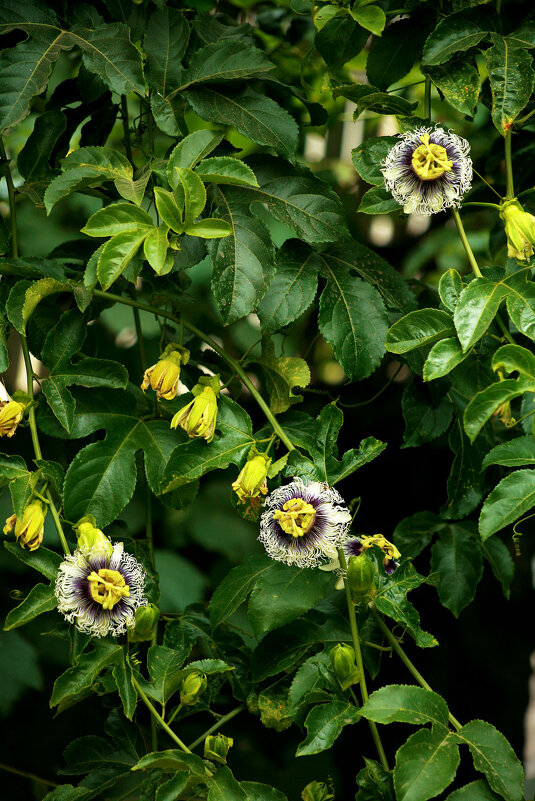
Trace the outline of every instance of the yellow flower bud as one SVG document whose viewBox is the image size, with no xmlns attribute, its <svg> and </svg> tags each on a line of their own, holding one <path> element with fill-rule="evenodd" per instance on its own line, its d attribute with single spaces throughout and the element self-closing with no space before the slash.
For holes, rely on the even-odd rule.
<svg viewBox="0 0 535 801">
<path fill-rule="evenodd" d="M 95 518 L 91 516 L 83 517 L 74 527 L 78 540 L 78 549 L 86 556 L 92 556 L 106 558 L 110 558 L 113 551 L 113 546 L 109 538 L 99 529 L 95 525 Z"/>
<path fill-rule="evenodd" d="M 128 642 L 137 642 L 150 641 L 151 639 L 159 618 L 159 609 L 153 604 L 137 608 L 135 614 L 135 624 L 134 628 L 128 630 Z"/>
<path fill-rule="evenodd" d="M 3 530 L 4 534 L 8 534 L 14 529 L 15 536 L 22 548 L 26 547 L 31 551 L 36 550 L 42 542 L 44 533 L 44 521 L 47 510 L 45 505 L 39 501 L 35 500 L 27 504 L 23 511 L 22 519 L 19 520 L 15 514 L 7 519 Z"/>
<path fill-rule="evenodd" d="M 258 452 L 253 445 L 248 456 L 248 460 L 240 472 L 236 480 L 232 485 L 232 488 L 236 493 L 240 502 L 243 503 L 248 499 L 257 497 L 261 494 L 267 494 L 267 476 L 269 467 L 271 463 L 271 458 L 267 454 Z"/>
<path fill-rule="evenodd" d="M 182 682 L 180 692 L 180 700 L 182 704 L 187 706 L 196 704 L 199 699 L 199 697 L 205 690 L 207 686 L 207 678 L 205 674 L 198 670 L 194 670 L 185 677 Z"/>
<path fill-rule="evenodd" d="M 14 400 L 10 399 L 5 401 L 0 401 L 0 436 L 6 436 L 9 438 L 13 436 L 22 417 L 24 409 L 23 405 Z"/>
<path fill-rule="evenodd" d="M 224 764 L 225 764 L 228 753 L 233 744 L 233 739 L 222 734 L 220 733 L 214 736 L 207 736 L 204 745 L 204 758 Z"/>
<path fill-rule="evenodd" d="M 158 362 L 147 369 L 144 374 L 144 378 L 141 386 L 142 390 L 146 390 L 150 385 L 156 393 L 158 399 L 172 400 L 176 396 L 177 386 L 180 375 L 181 367 L 187 363 L 190 355 L 187 349 L 175 344 L 169 344 L 159 358 Z"/>
<path fill-rule="evenodd" d="M 533 255 L 534 251 L 533 246 L 535 243 L 535 216 L 525 211 L 519 202 L 515 198 L 502 204 L 500 212 L 500 217 L 505 223 L 505 233 L 507 238 L 508 256 L 521 260 L 527 260 Z"/>
<path fill-rule="evenodd" d="M 195 397 L 192 401 L 175 414 L 170 424 L 172 429 L 181 426 L 191 438 L 205 438 L 208 444 L 212 441 L 214 435 L 218 409 L 217 400 L 219 393 L 219 375 L 211 378 L 201 378 L 198 384 L 193 387 L 192 392 Z"/>
<path fill-rule="evenodd" d="M 330 658 L 333 669 L 342 689 L 346 690 L 352 685 L 359 682 L 360 678 L 360 673 L 356 665 L 355 658 L 355 651 L 351 646 L 341 643 L 339 643 L 330 650 Z"/>
</svg>

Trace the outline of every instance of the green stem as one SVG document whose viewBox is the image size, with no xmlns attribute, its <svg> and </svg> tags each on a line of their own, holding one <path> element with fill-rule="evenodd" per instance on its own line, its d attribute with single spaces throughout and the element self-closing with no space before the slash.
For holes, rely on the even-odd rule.
<svg viewBox="0 0 535 801">
<path fill-rule="evenodd" d="M 396 638 L 384 622 L 382 618 L 375 608 L 371 606 L 371 611 L 374 618 L 379 627 L 394 650 L 419 684 L 426 690 L 432 691 L 431 687 L 410 660 Z M 449 721 L 458 732 L 462 728 L 462 724 L 450 713 L 448 713 Z"/>
<path fill-rule="evenodd" d="M 8 192 L 9 205 L 10 211 L 11 238 L 12 252 L 13 257 L 17 258 L 19 254 L 18 247 L 18 235 L 16 221 L 15 189 L 10 169 L 7 169 L 5 175 Z M 8 160 L 3 141 L 0 136 L 0 156 L 7 161 Z"/>
<path fill-rule="evenodd" d="M 186 753 L 191 753 L 191 751 L 181 740 L 163 719 L 146 695 L 139 684 L 135 676 L 132 676 L 132 682 L 143 702 L 150 712 L 152 716 L 179 747 L 183 751 Z"/>
<path fill-rule="evenodd" d="M 499 204 L 483 202 L 468 202 L 463 204 L 463 208 L 471 206 L 474 207 L 485 207 L 497 209 L 501 209 L 501 206 Z"/>
<path fill-rule="evenodd" d="M 242 382 L 252 395 L 270 423 L 273 429 L 289 451 L 294 450 L 295 446 L 280 425 L 267 404 L 238 361 L 226 353 L 224 349 L 213 339 L 187 320 L 183 320 L 183 326 L 200 339 L 206 343 L 217 353 L 221 356 L 240 378 Z M 160 316 L 171 321 L 176 325 L 180 325 L 180 320 L 170 313 L 122 296 L 96 289 L 93 294 L 104 299 L 121 303 L 146 311 L 154 315 Z"/>
<path fill-rule="evenodd" d="M 505 136 L 505 158 L 506 180 L 506 200 L 510 200 L 514 198 L 514 184 L 512 166 L 512 143 L 511 130 L 509 129 Z"/>
<path fill-rule="evenodd" d="M 453 208 L 452 213 L 458 232 L 466 253 L 471 267 L 476 277 L 482 277 L 482 274 L 480 270 L 470 245 L 468 241 L 464 227 L 462 223 L 458 209 Z"/>
<path fill-rule="evenodd" d="M 427 75 L 425 81 L 424 104 L 424 117 L 427 121 L 431 119 L 431 89 L 432 85 L 431 80 Z"/>
<path fill-rule="evenodd" d="M 56 782 L 43 778 L 32 773 L 27 772 L 7 765 L 3 763 L 0 763 L 0 770 L 30 779 L 37 782 L 47 786 L 53 787 L 57 787 L 59 786 Z"/>
<path fill-rule="evenodd" d="M 360 677 L 359 681 L 362 699 L 363 703 L 367 703 L 368 695 L 361 649 L 354 604 L 352 600 L 349 586 L 344 576 L 344 585 L 353 644 L 355 652 L 357 665 Z M 368 721 L 373 739 L 382 765 L 385 770 L 389 771 L 389 766 L 376 724 L 372 721 Z M 338 554 L 341 567 L 344 571 L 348 570 L 344 552 L 340 547 Z"/>
<path fill-rule="evenodd" d="M 70 550 L 64 534 L 63 529 L 58 512 L 49 489 L 47 489 L 45 495 L 49 502 L 49 506 L 63 550 L 66 555 L 70 555 Z M 33 373 L 27 341 L 25 336 L 21 336 L 21 340 L 27 380 L 27 390 L 28 394 L 33 400 Z M 42 459 L 42 453 L 38 436 L 34 404 L 29 407 L 28 416 L 33 447 L 36 459 Z"/>
<path fill-rule="evenodd" d="M 147 366 L 146 354 L 145 349 L 142 331 L 140 316 L 138 308 L 134 307 L 133 310 L 136 333 L 139 352 L 141 367 L 143 372 L 146 370 Z"/>
<path fill-rule="evenodd" d="M 133 166 L 133 159 L 130 138 L 130 133 L 128 109 L 126 95 L 121 95 L 121 112 L 124 134 L 124 142 L 127 159 Z"/>
<path fill-rule="evenodd" d="M 245 705 L 242 704 L 224 716 L 223 716 L 200 736 L 195 741 L 190 744 L 189 748 L 192 750 L 202 743 L 205 739 L 208 736 L 219 729 L 245 709 Z"/>
</svg>

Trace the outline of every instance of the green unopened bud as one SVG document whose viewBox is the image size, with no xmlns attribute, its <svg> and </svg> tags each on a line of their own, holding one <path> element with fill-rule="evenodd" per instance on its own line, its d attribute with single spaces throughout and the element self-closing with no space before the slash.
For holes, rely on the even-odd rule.
<svg viewBox="0 0 535 801">
<path fill-rule="evenodd" d="M 216 736 L 207 736 L 204 745 L 204 757 L 213 761 L 225 764 L 228 753 L 233 744 L 233 739 L 222 734 L 218 733 Z"/>
<path fill-rule="evenodd" d="M 253 445 L 249 453 L 247 462 L 240 472 L 236 480 L 232 485 L 232 488 L 236 493 L 240 502 L 243 503 L 248 499 L 257 497 L 261 494 L 267 494 L 267 476 L 269 467 L 271 463 L 271 459 L 267 454 L 259 452 Z"/>
<path fill-rule="evenodd" d="M 182 681 L 180 692 L 180 700 L 182 704 L 187 706 L 196 704 L 200 696 L 205 690 L 207 686 L 207 678 L 205 674 L 200 671 L 195 670 L 188 674 Z"/>
<path fill-rule="evenodd" d="M 220 382 L 218 376 L 209 377 L 202 377 L 192 390 L 195 399 L 174 415 L 170 424 L 172 429 L 178 426 L 184 429 L 191 438 L 198 437 L 205 438 L 208 444 L 214 437 L 218 409 L 217 404 Z"/>
<path fill-rule="evenodd" d="M 73 527 L 77 535 L 78 549 L 86 556 L 90 556 L 98 558 L 110 558 L 113 551 L 113 546 L 110 540 L 101 530 L 96 527 L 96 521 L 93 516 L 89 515 L 80 519 Z"/>
<path fill-rule="evenodd" d="M 330 650 L 330 660 L 335 674 L 343 690 L 347 690 L 350 686 L 359 682 L 360 678 L 360 673 L 355 663 L 355 652 L 353 648 L 347 644 L 339 643 Z"/>
<path fill-rule="evenodd" d="M 349 560 L 347 571 L 347 581 L 351 591 L 352 596 L 355 601 L 363 601 L 370 596 L 372 590 L 374 585 L 375 569 L 374 563 L 363 553 L 357 556 L 351 556 Z"/>
<path fill-rule="evenodd" d="M 150 641 L 153 634 L 159 618 L 159 609 L 153 604 L 137 608 L 135 614 L 135 626 L 128 630 L 128 642 L 137 642 Z"/>
<path fill-rule="evenodd" d="M 535 243 L 535 216 L 525 211 L 520 203 L 515 198 L 502 204 L 500 212 L 500 217 L 505 223 L 505 233 L 507 238 L 508 256 L 521 260 L 527 260 L 533 255 L 534 251 L 533 246 Z"/>
<path fill-rule="evenodd" d="M 333 801 L 335 797 L 334 795 L 324 782 L 313 781 L 306 786 L 302 792 L 301 796 L 304 801 Z"/>
<path fill-rule="evenodd" d="M 44 521 L 47 511 L 46 505 L 37 500 L 29 502 L 24 508 L 21 520 L 14 514 L 7 519 L 3 530 L 4 534 L 8 534 L 14 529 L 15 536 L 22 548 L 26 547 L 31 551 L 36 550 L 40 545 L 43 539 L 44 531 Z"/>
<path fill-rule="evenodd" d="M 145 370 L 144 377 L 141 387 L 145 391 L 150 385 L 159 399 L 171 400 L 176 396 L 177 386 L 180 375 L 181 367 L 188 362 L 190 354 L 186 348 L 173 343 L 168 345 L 160 355 L 158 362 Z"/>
</svg>

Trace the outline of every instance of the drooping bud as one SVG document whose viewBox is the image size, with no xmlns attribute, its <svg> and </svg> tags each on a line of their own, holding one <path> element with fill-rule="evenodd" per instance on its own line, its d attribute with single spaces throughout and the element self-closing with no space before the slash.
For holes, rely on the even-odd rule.
<svg viewBox="0 0 535 801">
<path fill-rule="evenodd" d="M 500 212 L 501 219 L 505 221 L 505 232 L 507 239 L 508 256 L 521 260 L 527 260 L 534 254 L 535 234 L 535 216 L 525 211 L 520 203 L 515 198 L 502 204 Z"/>
<path fill-rule="evenodd" d="M 207 686 L 207 677 L 202 671 L 194 670 L 185 677 L 182 682 L 180 692 L 180 700 L 182 704 L 187 706 L 196 704 L 200 696 L 205 690 Z"/>
<path fill-rule="evenodd" d="M 195 397 L 191 402 L 174 415 L 171 422 L 171 428 L 182 427 L 191 438 L 199 437 L 206 439 L 207 443 L 211 442 L 214 435 L 218 409 L 217 400 L 219 393 L 220 383 L 219 376 L 201 377 L 198 384 L 193 387 L 192 393 Z"/>
<path fill-rule="evenodd" d="M 101 530 L 96 527 L 96 520 L 91 514 L 80 519 L 73 527 L 77 535 L 78 544 L 78 548 L 86 557 L 91 556 L 110 559 L 113 551 L 113 546 L 110 540 Z"/>
<path fill-rule="evenodd" d="M 360 678 L 360 673 L 356 665 L 355 658 L 355 650 L 350 646 L 343 643 L 339 643 L 331 649 L 329 653 L 332 667 L 342 689 L 346 690 L 351 686 L 359 682 Z"/>
<path fill-rule="evenodd" d="M 516 424 L 516 420 L 512 417 L 511 405 L 509 400 L 498 407 L 493 414 L 494 418 L 498 420 L 506 427 L 511 427 Z"/>
<path fill-rule="evenodd" d="M 13 436 L 22 418 L 24 410 L 24 406 L 20 403 L 8 397 L 8 399 L 0 401 L 0 436 L 6 436 L 10 438 Z"/>
<path fill-rule="evenodd" d="M 22 517 L 19 521 L 15 513 L 7 519 L 3 530 L 4 534 L 8 534 L 14 529 L 15 536 L 22 548 L 26 547 L 31 551 L 36 550 L 42 542 L 44 533 L 44 521 L 47 510 L 46 505 L 39 501 L 35 500 L 27 504 L 24 508 Z"/>
<path fill-rule="evenodd" d="M 363 553 L 357 556 L 351 556 L 348 563 L 347 574 L 347 581 L 351 591 L 352 596 L 355 601 L 364 601 L 369 597 L 374 585 L 375 569 L 374 563 Z"/>
<path fill-rule="evenodd" d="M 224 764 L 225 764 L 228 753 L 233 744 L 233 739 L 222 734 L 223 733 L 219 733 L 214 736 L 207 736 L 204 745 L 204 758 Z"/>
<path fill-rule="evenodd" d="M 301 796 L 304 801 L 334 801 L 335 796 L 324 782 L 313 781 L 307 785 L 302 792 Z"/>
<path fill-rule="evenodd" d="M 250 451 L 245 465 L 240 472 L 235 482 L 232 483 L 232 488 L 236 493 L 240 502 L 243 503 L 248 499 L 257 497 L 261 494 L 267 494 L 267 476 L 269 467 L 272 459 L 266 454 L 259 452 L 254 445 Z"/>
<path fill-rule="evenodd" d="M 140 607 L 135 611 L 135 627 L 128 630 L 128 642 L 137 642 L 150 641 L 152 637 L 159 618 L 159 609 L 153 603 L 146 606 Z"/>
<path fill-rule="evenodd" d="M 160 356 L 158 362 L 147 369 L 144 374 L 144 378 L 141 386 L 142 390 L 146 390 L 150 385 L 156 393 L 158 399 L 172 400 L 176 396 L 177 386 L 180 375 L 181 367 L 188 362 L 190 354 L 187 349 L 179 345 L 173 343 L 168 345 Z"/>
</svg>

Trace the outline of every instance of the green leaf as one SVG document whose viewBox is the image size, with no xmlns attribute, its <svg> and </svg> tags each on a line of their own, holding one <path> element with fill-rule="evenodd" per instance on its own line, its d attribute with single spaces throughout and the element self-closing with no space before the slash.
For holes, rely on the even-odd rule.
<svg viewBox="0 0 535 801">
<path fill-rule="evenodd" d="M 292 116 L 272 99 L 247 86 L 242 90 L 224 86 L 184 90 L 184 95 L 194 110 L 202 119 L 225 125 L 232 125 L 242 134 L 258 144 L 270 147 L 293 163 L 298 142 L 298 127 Z"/>
<path fill-rule="evenodd" d="M 396 527 L 393 534 L 393 541 L 396 545 L 404 557 L 413 558 L 419 555 L 431 541 L 435 532 L 445 523 L 434 513 L 423 511 L 406 518 L 399 523 Z"/>
<path fill-rule="evenodd" d="M 25 335 L 27 322 L 40 302 L 46 297 L 66 291 L 73 291 L 73 286 L 69 283 L 62 282 L 52 278 L 44 278 L 33 282 L 25 281 L 19 281 L 10 291 L 6 306 L 7 317 L 18 332 Z"/>
<path fill-rule="evenodd" d="M 461 277 L 457 271 L 453 269 L 449 269 L 441 276 L 439 284 L 439 295 L 442 302 L 450 312 L 455 312 L 458 301 L 463 288 L 463 282 Z"/>
<path fill-rule="evenodd" d="M 457 617 L 464 608 L 469 605 L 475 596 L 476 588 L 483 572 L 483 564 L 479 542 L 475 538 L 471 526 L 459 524 L 451 524 L 441 530 L 439 534 L 439 539 L 432 547 L 431 570 L 438 573 L 439 579 L 437 589 L 441 603 Z"/>
<path fill-rule="evenodd" d="M 454 335 L 455 331 L 451 314 L 443 310 L 429 308 L 412 311 L 389 328 L 386 338 L 386 349 L 393 353 L 402 354 L 417 348 L 430 345 L 437 341 Z"/>
<path fill-rule="evenodd" d="M 0 710 L 3 716 L 7 716 L 15 705 L 28 689 L 43 691 L 43 678 L 40 668 L 37 648 L 26 638 L 17 632 L 1 632 L 0 637 L 0 670 L 3 677 L 2 685 L 0 689 Z"/>
<path fill-rule="evenodd" d="M 341 269 L 340 263 L 331 261 L 328 253 L 320 255 L 322 265 L 321 269 L 327 280 L 327 284 L 320 298 L 319 315 L 318 322 L 321 333 L 332 347 L 336 358 L 342 366 L 347 376 L 355 380 L 360 380 L 370 375 L 379 364 L 384 353 L 384 342 L 387 330 L 387 318 L 382 299 L 376 289 L 361 279 L 353 277 L 349 268 Z"/>
<path fill-rule="evenodd" d="M 480 89 L 480 78 L 478 69 L 473 59 L 469 59 L 464 56 L 457 59 L 453 59 L 442 65 L 433 67 L 426 67 L 425 72 L 442 93 L 446 101 L 454 108 L 462 114 L 473 115 L 478 100 Z"/>
<path fill-rule="evenodd" d="M 93 237 L 108 237 L 124 232 L 134 232 L 140 228 L 153 228 L 153 221 L 149 214 L 142 209 L 129 203 L 119 202 L 107 205 L 91 216 L 81 232 Z"/>
<path fill-rule="evenodd" d="M 516 467 L 526 465 L 535 465 L 535 438 L 532 436 L 524 436 L 522 437 L 517 437 L 511 441 L 502 443 L 493 448 L 488 452 L 483 461 L 482 469 L 486 469 L 489 465 L 499 465 L 507 467 Z"/>
<path fill-rule="evenodd" d="M 353 7 L 350 12 L 353 19 L 364 28 L 377 36 L 381 36 L 386 23 L 386 17 L 383 9 L 378 6 L 372 5 L 358 7 Z"/>
<path fill-rule="evenodd" d="M 126 662 L 123 652 L 123 657 L 121 661 L 116 664 L 112 672 L 123 707 L 124 714 L 130 720 L 132 720 L 137 704 L 137 692 L 132 683 L 133 676 L 131 666 Z"/>
<path fill-rule="evenodd" d="M 97 271 L 98 279 L 103 289 L 107 290 L 125 271 L 137 253 L 140 247 L 150 232 L 149 228 L 133 231 L 127 231 L 114 235 L 103 247 L 98 260 Z"/>
<path fill-rule="evenodd" d="M 77 34 L 71 33 L 72 40 L 69 44 L 77 44 L 83 51 L 83 61 L 86 68 L 97 74 L 110 90 L 118 94 L 126 94 L 135 91 L 145 95 L 145 83 L 143 77 L 141 54 L 130 41 L 130 34 L 128 26 L 122 23 L 106 23 L 98 26 L 92 30 L 80 30 Z"/>
<path fill-rule="evenodd" d="M 446 801 L 500 801 L 500 796 L 496 795 L 489 787 L 484 778 L 470 783 L 448 795 Z"/>
<path fill-rule="evenodd" d="M 245 791 L 236 780 L 227 766 L 221 766 L 211 778 L 208 785 L 209 786 L 207 801 L 247 801 L 247 796 Z"/>
<path fill-rule="evenodd" d="M 393 211 L 399 211 L 401 207 L 398 202 L 394 199 L 389 191 L 382 185 L 376 186 L 368 190 L 362 197 L 358 210 L 360 213 L 369 214 L 387 214 Z"/>
<path fill-rule="evenodd" d="M 186 770 L 206 781 L 206 768 L 202 759 L 192 753 L 188 753 L 177 749 L 169 749 L 164 751 L 152 752 L 145 755 L 133 766 L 132 771 L 145 770 L 150 770 L 157 768 L 168 772 L 179 770 Z"/>
<path fill-rule="evenodd" d="M 21 548 L 19 544 L 14 542 L 4 541 L 4 547 L 14 556 L 24 563 L 38 571 L 51 581 L 55 581 L 59 566 L 62 560 L 59 554 L 46 548 L 41 545 L 36 551 L 29 551 Z"/>
<path fill-rule="evenodd" d="M 57 607 L 57 600 L 54 593 L 54 587 L 49 585 L 37 584 L 30 591 L 24 600 L 16 607 L 9 612 L 6 618 L 3 630 L 8 631 L 18 627 L 24 625 L 42 613 L 50 611 Z"/>
<path fill-rule="evenodd" d="M 51 156 L 59 139 L 66 130 L 66 116 L 60 111 L 54 110 L 43 113 L 36 118 L 33 130 L 19 154 L 17 160 L 17 169 L 26 182 L 26 187 L 31 186 L 42 196 L 46 185 L 55 175 L 50 163 Z"/>
<path fill-rule="evenodd" d="M 16 478 L 24 478 L 28 472 L 26 464 L 21 456 L 15 455 L 11 455 L 0 453 L 0 480 L 2 485 Z"/>
<path fill-rule="evenodd" d="M 501 539 L 496 536 L 492 536 L 481 544 L 483 556 L 489 563 L 496 579 L 500 582 L 504 596 L 508 599 L 510 596 L 510 586 L 514 576 L 515 566 L 508 549 Z"/>
<path fill-rule="evenodd" d="M 364 47 L 369 36 L 368 32 L 346 15 L 329 20 L 326 24 L 316 35 L 314 41 L 315 46 L 331 70 L 338 70 L 348 61 L 358 55 Z"/>
<path fill-rule="evenodd" d="M 410 116 L 416 107 L 418 103 L 409 101 L 402 97 L 396 95 L 375 91 L 361 96 L 357 101 L 357 108 L 353 115 L 355 120 L 365 111 L 374 112 L 380 114 L 391 114 L 403 116 Z"/>
<path fill-rule="evenodd" d="M 219 83 L 223 81 L 240 80 L 253 77 L 263 77 L 274 69 L 275 65 L 267 59 L 262 51 L 246 42 L 227 39 L 207 45 L 199 49 L 192 58 L 188 68 L 184 72 L 180 89 L 182 91 L 193 84 L 206 83 Z"/>
<path fill-rule="evenodd" d="M 251 186 L 258 187 L 258 183 L 254 174 L 251 168 L 243 162 L 236 158 L 228 157 L 214 157 L 203 159 L 197 166 L 195 172 L 204 183 L 209 182 L 219 184 L 223 184 L 243 186 Z"/>
<path fill-rule="evenodd" d="M 171 778 L 159 785 L 156 792 L 155 801 L 175 801 L 186 787 L 189 779 L 189 772 L 180 770 L 175 773 Z"/>
<path fill-rule="evenodd" d="M 248 606 L 248 614 L 254 633 L 257 638 L 269 631 L 279 627 L 302 615 L 323 598 L 331 579 L 328 573 L 322 572 L 315 573 L 309 570 L 275 563 L 261 575 L 255 583 Z"/>
<path fill-rule="evenodd" d="M 159 187 L 155 187 L 154 191 L 156 206 L 159 216 L 167 226 L 177 233 L 182 233 L 184 227 L 181 210 L 177 204 L 175 197 L 172 193 Z M 176 175 L 178 179 L 178 171 Z"/>
<path fill-rule="evenodd" d="M 74 364 L 72 358 L 82 348 L 87 332 L 87 317 L 74 310 L 64 313 L 56 325 L 47 336 L 42 351 L 42 360 L 49 370 L 48 376 L 42 380 L 42 390 L 52 411 L 67 432 L 71 431 L 74 420 L 75 401 L 67 388 L 74 384 L 86 387 L 102 387 L 125 388 L 128 380 L 128 374 L 125 368 L 116 362 L 92 358 L 82 358 Z"/>
<path fill-rule="evenodd" d="M 203 159 L 220 143 L 223 138 L 223 132 L 203 129 L 195 131 L 182 139 L 173 150 L 170 155 L 167 168 L 167 175 L 169 183 L 175 190 L 179 183 L 178 176 L 175 171 L 175 167 L 186 167 L 192 170 Z"/>
<path fill-rule="evenodd" d="M 422 729 L 414 733 L 396 753 L 396 765 L 394 771 L 394 784 L 397 801 L 425 801 L 438 795 L 453 781 L 459 762 L 459 754 L 454 735 L 441 728 L 434 730 Z"/>
<path fill-rule="evenodd" d="M 352 150 L 352 160 L 354 168 L 363 180 L 372 185 L 377 186 L 383 186 L 384 182 L 384 178 L 381 170 L 381 166 L 389 152 L 399 140 L 397 136 L 386 136 L 382 137 L 370 137 Z M 396 26 L 396 25 L 390 25 L 386 33 Z"/>
<path fill-rule="evenodd" d="M 184 217 L 185 223 L 191 223 L 201 214 L 206 204 L 206 191 L 203 182 L 197 173 L 186 167 L 174 167 L 181 184 L 184 197 Z"/>
<path fill-rule="evenodd" d="M 447 482 L 448 502 L 440 511 L 441 516 L 447 518 L 461 518 L 467 515 L 478 505 L 482 498 L 481 469 L 484 447 L 478 443 L 471 444 L 463 431 L 460 420 L 456 419 L 452 427 L 449 439 L 449 446 L 455 455 Z"/>
<path fill-rule="evenodd" d="M 214 629 L 232 615 L 246 599 L 254 586 L 264 572 L 270 570 L 273 566 L 272 560 L 264 554 L 247 557 L 240 566 L 239 565 L 231 570 L 216 589 L 210 601 L 209 606 L 210 621 Z"/>
<path fill-rule="evenodd" d="M 310 371 L 305 360 L 298 357 L 275 356 L 274 346 L 270 338 L 264 337 L 262 341 L 262 357 L 255 361 L 262 367 L 265 376 L 267 389 L 269 394 L 269 405 L 274 414 L 278 414 L 288 410 L 292 404 L 302 400 L 302 396 L 293 394 L 294 387 L 306 387 L 310 382 Z"/>
<path fill-rule="evenodd" d="M 506 37 L 511 44 L 516 46 L 530 48 L 535 46 L 535 28 L 532 21 L 527 20 L 522 22 L 518 29 Z"/>
<path fill-rule="evenodd" d="M 164 223 L 157 227 L 153 227 L 143 243 L 144 255 L 150 265 L 158 275 L 162 275 L 167 272 L 166 268 L 168 263 L 167 259 L 168 243 L 168 233 L 170 228 Z"/>
<path fill-rule="evenodd" d="M 495 727 L 488 723 L 480 720 L 472 720 L 454 735 L 458 742 L 469 745 L 475 768 L 484 774 L 491 788 L 507 801 L 522 801 L 524 794 L 524 772 L 521 764 L 506 738 Z"/>
<path fill-rule="evenodd" d="M 287 797 L 280 791 L 268 785 L 251 781 L 240 782 L 241 789 L 245 791 L 247 800 L 248 801 L 287 801 Z"/>
<path fill-rule="evenodd" d="M 532 64 L 532 58 L 526 50 L 512 46 L 505 38 L 492 35 L 493 46 L 485 52 L 486 62 L 492 94 L 492 118 L 495 126 L 501 135 L 505 136 L 513 122 L 529 101 L 535 82 L 535 75 Z"/>
<path fill-rule="evenodd" d="M 225 324 L 229 324 L 246 315 L 256 308 L 270 283 L 275 272 L 272 243 L 268 232 L 263 222 L 251 215 L 247 204 L 243 203 L 236 190 L 218 187 L 216 198 L 216 206 L 219 217 L 230 226 L 232 232 L 229 236 L 209 244 L 209 252 L 213 263 L 212 290 Z"/>
<path fill-rule="evenodd" d="M 448 396 L 441 397 L 429 392 L 428 388 L 414 381 L 406 387 L 402 397 L 402 409 L 405 422 L 405 428 L 402 448 L 415 447 L 439 437 L 447 430 L 450 425 L 452 417 L 452 405 Z"/>
<path fill-rule="evenodd" d="M 441 729 L 448 729 L 448 709 L 446 703 L 442 697 L 434 692 L 420 687 L 404 685 L 389 685 L 381 688 L 371 694 L 368 700 L 360 709 L 361 716 L 378 723 L 404 722 L 419 725 L 425 725 L 429 723 Z"/>
<path fill-rule="evenodd" d="M 517 380 L 507 379 L 491 385 L 476 394 L 467 406 L 464 413 L 464 428 L 472 443 L 475 440 L 484 425 L 497 410 L 501 406 L 526 393 L 535 391 L 535 385 L 522 378 Z"/>
<path fill-rule="evenodd" d="M 512 524 L 535 506 L 535 470 L 518 470 L 502 479 L 486 499 L 482 507 L 479 522 L 479 531 L 483 541 L 506 526 Z"/>
<path fill-rule="evenodd" d="M 258 312 L 263 332 L 267 334 L 272 333 L 284 327 L 301 316 L 312 303 L 317 292 L 319 261 L 316 252 L 302 242 L 293 239 L 286 241 L 277 253 L 276 262 L 276 273 L 258 306 Z"/>
<path fill-rule="evenodd" d="M 102 766 L 125 767 L 129 770 L 136 760 L 127 748 L 115 750 L 110 741 L 98 736 L 88 735 L 73 740 L 64 751 L 64 757 L 66 764 L 66 768 L 60 770 L 60 773 L 70 775 L 80 775 Z"/>
<path fill-rule="evenodd" d="M 365 767 L 357 774 L 356 781 L 359 788 L 358 794 L 355 797 L 357 801 L 395 801 L 393 785 L 393 777 L 391 772 L 386 770 L 377 761 L 364 757 Z"/>
<path fill-rule="evenodd" d="M 184 652 L 175 652 L 173 649 L 158 645 L 152 645 L 149 649 L 147 655 L 147 668 L 151 679 L 150 683 L 143 681 L 143 688 L 152 698 L 165 705 L 180 686 L 183 676 L 181 670 L 184 660 Z"/>
<path fill-rule="evenodd" d="M 427 65 L 437 65 L 444 64 L 456 53 L 466 51 L 478 44 L 490 30 L 495 30 L 491 15 L 480 9 L 467 9 L 458 11 L 443 18 L 428 38 L 423 49 L 422 64 Z"/>
<path fill-rule="evenodd" d="M 164 7 L 153 11 L 149 18 L 143 43 L 143 47 L 147 56 L 146 71 L 146 76 L 149 86 L 164 97 L 180 85 L 182 74 L 181 62 L 186 50 L 189 38 L 189 26 L 185 15 L 175 8 Z"/>
<path fill-rule="evenodd" d="M 321 752 L 331 747 L 341 733 L 344 726 L 357 723 L 360 717 L 360 712 L 349 702 L 342 700 L 316 706 L 310 711 L 306 719 L 305 724 L 307 731 L 307 737 L 299 745 L 296 752 L 296 756 L 305 756 Z"/>
<path fill-rule="evenodd" d="M 76 665 L 67 669 L 55 682 L 49 707 L 55 706 L 90 687 L 103 669 L 117 663 L 122 654 L 122 648 L 116 644 L 105 640 L 93 640 L 93 649 L 80 655 Z"/>
<path fill-rule="evenodd" d="M 463 352 L 462 347 L 457 337 L 450 337 L 435 343 L 431 349 L 425 362 L 423 370 L 423 377 L 424 381 L 431 381 L 444 376 L 450 372 L 467 357 L 468 353 Z"/>
<path fill-rule="evenodd" d="M 102 147 L 88 146 L 74 151 L 66 158 L 62 160 L 63 173 L 55 178 L 50 184 L 45 193 L 44 200 L 45 206 L 48 214 L 57 201 L 82 188 L 111 180 L 122 179 L 133 182 L 133 169 L 126 157 L 117 151 Z"/>
<path fill-rule="evenodd" d="M 430 28 L 430 22 L 421 10 L 419 14 L 407 19 L 402 19 L 389 25 L 383 33 L 382 37 L 374 40 L 368 54 L 366 65 L 366 73 L 370 84 L 384 91 L 390 86 L 399 82 L 411 69 L 420 56 L 421 50 Z"/>
</svg>

